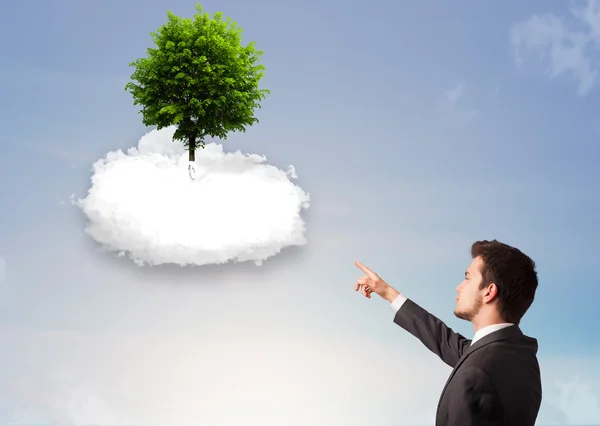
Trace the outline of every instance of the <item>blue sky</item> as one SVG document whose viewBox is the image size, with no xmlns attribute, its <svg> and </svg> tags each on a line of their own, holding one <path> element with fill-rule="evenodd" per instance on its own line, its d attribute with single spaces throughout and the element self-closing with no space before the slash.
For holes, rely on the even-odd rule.
<svg viewBox="0 0 600 426">
<path fill-rule="evenodd" d="M 367 6 L 337 1 L 276 2 L 204 1 L 207 12 L 223 11 L 245 29 L 244 37 L 265 51 L 266 75 L 263 86 L 272 90 L 259 113 L 260 123 L 224 142 L 225 150 L 259 153 L 281 169 L 294 164 L 301 187 L 312 195 L 307 215 L 308 244 L 268 260 L 263 267 L 235 265 L 186 270 L 179 268 L 142 269 L 97 253 L 83 231 L 83 218 L 67 202 L 72 193 L 82 196 L 89 187 L 91 164 L 110 150 L 132 147 L 147 130 L 124 87 L 133 70 L 127 66 L 151 47 L 149 34 L 165 22 L 167 9 L 184 17 L 194 14 L 194 2 L 154 0 L 110 2 L 24 1 L 5 4 L 1 27 L 0 111 L 2 118 L 0 169 L 0 254 L 7 264 L 0 295 L 0 326 L 7 350 L 0 357 L 7 371 L 0 376 L 1 422 L 94 422 L 96 414 L 67 408 L 54 375 L 59 367 L 101 399 L 114 383 L 95 378 L 86 364 L 108 369 L 93 346 L 122 332 L 128 342 L 149 339 L 148 348 L 201 344 L 228 352 L 233 344 L 275 357 L 282 346 L 296 357 L 293 364 L 269 365 L 273 377 L 260 379 L 275 386 L 297 382 L 312 370 L 315 382 L 302 382 L 295 398 L 301 411 L 313 413 L 311 425 L 355 424 L 398 424 L 398 406 L 429 423 L 448 370 L 393 324 L 391 312 L 382 300 L 363 300 L 352 291 L 359 272 L 352 263 L 358 258 L 401 291 L 470 337 L 472 328 L 452 316 L 455 288 L 469 262 L 469 244 L 481 238 L 497 238 L 522 249 L 538 263 L 540 282 L 537 299 L 521 324 L 526 334 L 538 338 L 546 392 L 539 424 L 600 423 L 600 340 L 597 336 L 599 287 L 595 265 L 598 249 L 600 202 L 597 189 L 600 173 L 595 167 L 600 157 L 597 73 L 600 42 L 600 3 L 545 1 L 490 3 L 452 3 L 371 1 Z M 141 355 L 125 348 L 130 363 L 150 369 L 176 361 L 150 348 Z M 372 417 L 373 404 L 354 408 L 343 392 L 372 395 L 386 391 L 379 417 Z M 317 354 L 357 365 L 339 373 L 349 383 L 341 389 Z M 150 393 L 144 401 L 118 409 L 152 413 L 161 397 Z M 323 387 L 316 382 L 332 384 L 323 406 L 305 396 Z M 426 375 L 407 383 L 400 378 L 420 371 Z M 247 412 L 245 425 L 261 417 L 261 413 Z M 221 378 L 240 377 L 225 366 Z M 216 425 L 221 414 L 205 414 Z M 232 355 L 230 366 L 243 363 Z"/>
</svg>

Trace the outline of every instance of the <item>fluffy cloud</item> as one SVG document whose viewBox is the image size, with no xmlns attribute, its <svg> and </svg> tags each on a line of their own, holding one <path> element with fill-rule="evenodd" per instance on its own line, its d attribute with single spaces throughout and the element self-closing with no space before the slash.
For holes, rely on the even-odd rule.
<svg viewBox="0 0 600 426">
<path fill-rule="evenodd" d="M 174 128 L 151 132 L 143 137 L 136 148 L 111 152 L 95 163 L 91 189 L 86 197 L 75 202 L 84 213 L 88 221 L 86 231 L 107 250 L 131 257 L 136 263 L 192 265 L 218 264 L 230 261 L 253 261 L 258 264 L 289 246 L 306 245 L 305 225 L 299 214 L 308 207 L 309 196 L 289 179 L 297 178 L 293 166 L 286 172 L 264 163 L 265 158 L 258 155 L 245 155 L 239 152 L 225 153 L 221 145 L 211 143 L 198 151 L 190 174 L 187 153 L 181 143 L 172 141 Z"/>
</svg>

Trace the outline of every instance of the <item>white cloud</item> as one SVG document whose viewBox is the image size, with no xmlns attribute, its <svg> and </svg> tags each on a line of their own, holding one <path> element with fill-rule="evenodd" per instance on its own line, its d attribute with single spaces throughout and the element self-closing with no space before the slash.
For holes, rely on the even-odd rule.
<svg viewBox="0 0 600 426">
<path fill-rule="evenodd" d="M 85 198 L 76 202 L 88 219 L 87 233 L 107 249 L 132 258 L 136 263 L 193 265 L 216 264 L 231 261 L 254 261 L 258 264 L 289 246 L 297 246 L 306 244 L 305 225 L 299 213 L 308 206 L 309 196 L 289 179 L 297 178 L 292 165 L 287 173 L 265 163 L 265 158 L 258 155 L 245 155 L 239 152 L 225 154 L 221 145 L 210 143 L 196 153 L 194 180 L 189 176 L 187 154 L 181 143 L 172 141 L 174 128 L 153 131 L 141 138 L 137 148 L 109 153 L 95 164 L 91 188 Z"/>
<path fill-rule="evenodd" d="M 459 122 L 471 120 L 479 115 L 479 111 L 471 106 L 465 104 L 464 100 L 467 87 L 466 83 L 459 83 L 451 89 L 447 90 L 444 94 L 446 104 L 446 108 L 449 108 L 450 119 L 454 122 L 459 121 Z"/>
<path fill-rule="evenodd" d="M 460 83 L 452 89 L 446 92 L 446 96 L 448 100 L 452 107 L 456 107 L 457 102 L 463 97 L 465 88 L 465 84 L 464 83 Z"/>
<path fill-rule="evenodd" d="M 600 420 L 600 401 L 599 396 L 600 387 L 597 382 L 592 382 L 587 378 L 583 378 L 579 375 L 562 381 L 558 381 L 555 386 L 559 389 L 557 399 L 558 407 L 565 415 L 567 424 L 597 424 Z"/>
<path fill-rule="evenodd" d="M 600 424 L 600 361 L 597 356 L 585 355 L 575 355 L 571 356 L 548 357 L 541 360 L 543 388 L 543 401 L 538 424 L 543 425 L 595 425 Z"/>
<path fill-rule="evenodd" d="M 597 82 L 597 51 L 600 46 L 600 2 L 596 0 L 588 0 L 584 7 L 572 7 L 571 13 L 578 25 L 570 25 L 562 18 L 550 13 L 532 16 L 527 20 L 514 24 L 510 31 L 511 42 L 515 49 L 518 62 L 524 62 L 523 55 L 529 51 L 535 51 L 543 61 L 547 61 L 547 74 L 552 78 L 567 74 L 571 74 L 577 81 L 579 95 L 585 95 L 593 89 Z"/>
</svg>

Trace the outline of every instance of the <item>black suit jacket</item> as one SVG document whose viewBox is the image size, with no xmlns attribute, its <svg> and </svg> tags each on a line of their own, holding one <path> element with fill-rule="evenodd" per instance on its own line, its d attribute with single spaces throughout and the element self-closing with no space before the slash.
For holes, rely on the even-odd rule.
<svg viewBox="0 0 600 426">
<path fill-rule="evenodd" d="M 447 327 L 443 322 L 408 299 L 395 315 L 394 322 L 415 336 L 428 348 L 453 369 L 440 397 L 436 415 L 436 426 L 534 426 L 541 403 L 542 394 L 539 364 L 536 357 L 538 345 L 536 339 L 525 336 L 516 324 L 491 333 L 471 345 L 471 341 Z"/>
</svg>

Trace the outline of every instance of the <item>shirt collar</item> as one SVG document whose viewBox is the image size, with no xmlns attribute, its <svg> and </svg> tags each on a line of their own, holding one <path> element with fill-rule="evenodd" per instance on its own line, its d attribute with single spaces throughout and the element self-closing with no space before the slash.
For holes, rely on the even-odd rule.
<svg viewBox="0 0 600 426">
<path fill-rule="evenodd" d="M 513 325 L 515 325 L 511 323 L 498 323 L 500 324 L 495 324 L 484 327 L 478 330 L 475 334 L 472 340 L 471 345 L 482 338 L 491 333 L 502 329 Z"/>
</svg>

